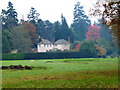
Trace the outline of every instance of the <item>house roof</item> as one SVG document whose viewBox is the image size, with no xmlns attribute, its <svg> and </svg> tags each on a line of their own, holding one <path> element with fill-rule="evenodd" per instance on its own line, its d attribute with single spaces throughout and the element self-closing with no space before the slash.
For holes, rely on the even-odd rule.
<svg viewBox="0 0 120 90">
<path fill-rule="evenodd" d="M 52 44 L 49 40 L 45 39 L 44 39 L 38 44 Z"/>
<path fill-rule="evenodd" d="M 58 40 L 53 44 L 69 44 L 69 42 L 63 39 L 60 39 Z M 50 41 L 46 39 L 42 39 L 42 41 L 38 44 L 52 44 L 52 42 L 50 42 Z"/>
<path fill-rule="evenodd" d="M 69 42 L 63 39 L 60 39 L 58 40 L 53 44 L 69 44 Z"/>
</svg>

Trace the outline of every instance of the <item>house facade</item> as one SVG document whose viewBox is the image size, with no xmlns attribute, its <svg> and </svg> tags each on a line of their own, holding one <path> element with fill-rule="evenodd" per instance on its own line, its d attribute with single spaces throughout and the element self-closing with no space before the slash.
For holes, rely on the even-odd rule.
<svg viewBox="0 0 120 90">
<path fill-rule="evenodd" d="M 51 43 L 49 40 L 43 39 L 42 40 L 39 44 L 38 42 L 37 49 L 38 52 L 43 52 L 56 51 L 61 50 L 59 51 L 70 50 L 70 43 L 67 41 L 63 39 L 60 39 L 55 42 L 56 43 Z"/>
</svg>

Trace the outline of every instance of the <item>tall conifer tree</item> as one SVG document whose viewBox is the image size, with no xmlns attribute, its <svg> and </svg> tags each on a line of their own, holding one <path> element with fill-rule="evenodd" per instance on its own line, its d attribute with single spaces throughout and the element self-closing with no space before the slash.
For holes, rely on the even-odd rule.
<svg viewBox="0 0 120 90">
<path fill-rule="evenodd" d="M 85 14 L 84 9 L 83 11 L 83 6 L 80 5 L 80 2 L 78 2 L 75 4 L 74 13 L 73 11 L 74 17 L 74 18 L 72 26 L 73 27 L 76 34 L 76 35 L 75 39 L 78 40 L 82 41 L 83 40 L 85 39 L 85 35 L 87 31 L 88 26 L 90 25 L 90 21 L 86 15 Z"/>
<path fill-rule="evenodd" d="M 38 20 L 38 18 L 40 14 L 36 12 L 38 11 L 34 8 L 32 7 L 31 6 L 30 12 L 27 17 L 28 18 L 28 22 L 33 24 L 36 25 L 36 23 Z"/>
<path fill-rule="evenodd" d="M 66 20 L 64 16 L 61 14 L 61 20 L 60 33 L 59 32 L 60 36 L 59 34 L 59 39 L 63 39 L 68 40 L 68 38 L 70 35 L 70 30 Z"/>
<path fill-rule="evenodd" d="M 8 5 L 7 10 L 2 10 L 2 23 L 3 29 L 5 29 L 9 30 L 13 28 L 13 27 L 18 25 L 18 21 L 17 16 L 18 15 L 14 8 L 12 3 L 10 2 L 8 2 Z"/>
<path fill-rule="evenodd" d="M 112 40 L 112 38 L 111 29 L 104 24 L 102 24 L 103 20 L 104 19 L 100 19 L 98 23 L 98 25 L 100 28 L 100 34 L 101 38 L 102 38 L 106 40 Z"/>
</svg>

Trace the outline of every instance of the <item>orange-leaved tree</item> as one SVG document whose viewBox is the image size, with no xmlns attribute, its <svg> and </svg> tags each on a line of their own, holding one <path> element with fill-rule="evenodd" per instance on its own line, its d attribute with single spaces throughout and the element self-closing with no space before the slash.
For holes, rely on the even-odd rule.
<svg viewBox="0 0 120 90">
<path fill-rule="evenodd" d="M 31 39 L 33 46 L 34 48 L 37 43 L 37 39 L 38 35 L 36 33 L 36 28 L 33 24 L 26 22 L 22 22 L 22 24 L 24 28 L 28 33 L 31 38 Z"/>
<path fill-rule="evenodd" d="M 120 1 L 119 0 L 117 1 L 118 0 L 113 1 L 109 0 L 107 1 L 103 0 L 105 1 L 103 2 L 99 0 L 98 0 L 96 4 L 95 4 L 93 9 L 91 9 L 91 15 L 96 16 L 101 16 L 103 20 L 103 24 L 106 24 L 111 30 L 111 32 L 118 44 L 119 47 L 120 45 Z"/>
<path fill-rule="evenodd" d="M 86 37 L 87 39 L 98 40 L 100 39 L 100 28 L 93 24 L 94 25 L 90 25 L 88 28 L 88 32 L 86 33 Z"/>
</svg>

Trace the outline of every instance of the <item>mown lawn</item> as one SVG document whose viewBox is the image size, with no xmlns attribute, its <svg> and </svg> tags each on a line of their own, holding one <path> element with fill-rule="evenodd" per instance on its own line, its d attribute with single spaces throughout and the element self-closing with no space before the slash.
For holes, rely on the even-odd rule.
<svg viewBox="0 0 120 90">
<path fill-rule="evenodd" d="M 80 59 L 62 59 L 36 60 L 22 60 L 6 61 L 2 61 L 2 65 L 19 65 L 19 64 L 24 66 L 25 65 L 36 67 L 31 70 L 2 70 L 2 74 L 3 88 L 118 88 L 118 59 L 116 58 L 82 58 Z"/>
</svg>

